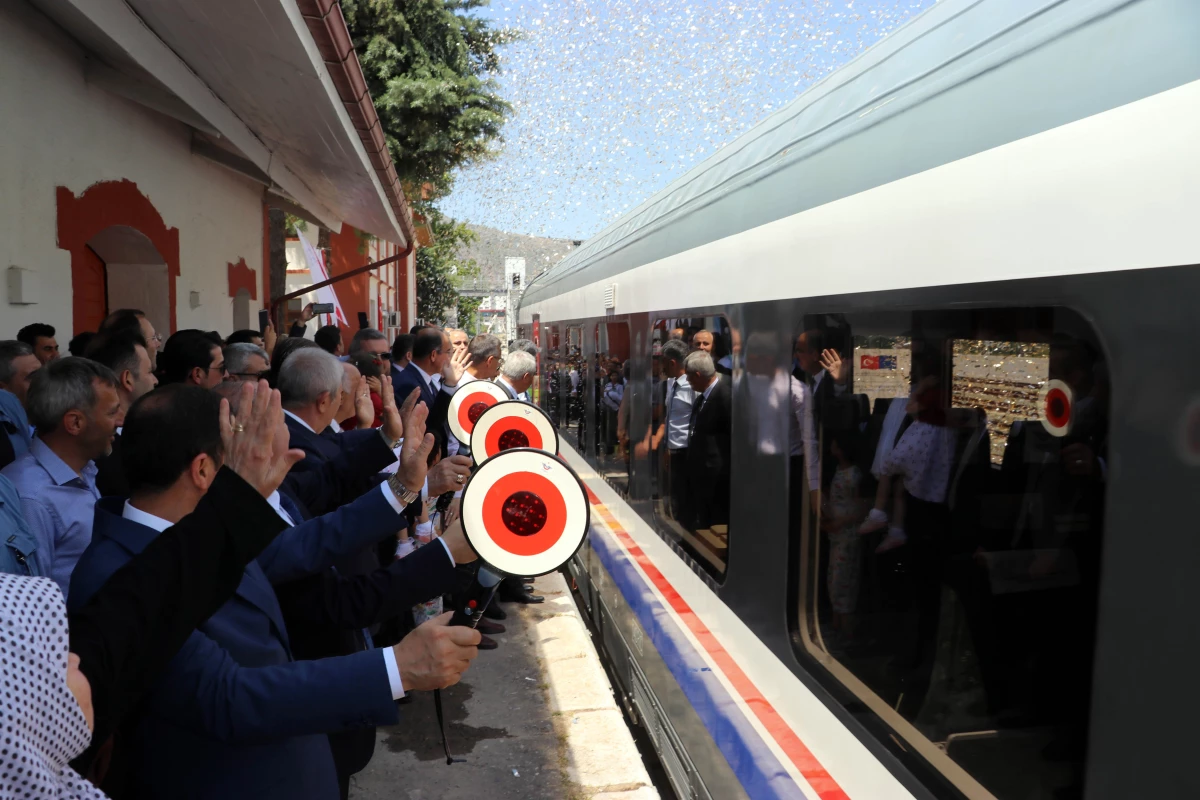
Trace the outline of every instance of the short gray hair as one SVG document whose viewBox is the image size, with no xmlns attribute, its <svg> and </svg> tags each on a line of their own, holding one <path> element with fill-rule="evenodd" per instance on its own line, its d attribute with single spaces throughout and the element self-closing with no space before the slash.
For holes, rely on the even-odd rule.
<svg viewBox="0 0 1200 800">
<path fill-rule="evenodd" d="M 348 362 L 341 362 L 343 370 L 342 388 L 344 392 L 353 392 L 355 381 L 361 376 L 361 372 L 355 364 Z"/>
<path fill-rule="evenodd" d="M 496 336 L 484 333 L 476 336 L 468 343 L 468 351 L 474 364 L 479 364 L 491 357 L 499 359 L 501 355 L 501 340 Z"/>
<path fill-rule="evenodd" d="M 536 374 L 537 367 L 535 357 L 522 350 L 517 350 L 508 354 L 501 368 L 501 374 L 510 381 L 523 378 L 527 374 Z"/>
<path fill-rule="evenodd" d="M 345 373 L 342 363 L 333 355 L 318 347 L 306 347 L 295 351 L 289 356 L 280 370 L 277 382 L 283 406 L 287 408 L 301 408 L 314 404 L 322 393 L 329 393 L 332 398 L 342 386 Z"/>
<path fill-rule="evenodd" d="M 2 340 L 0 344 L 0 382 L 8 384 L 13 378 L 15 373 L 13 362 L 19 357 L 33 355 L 32 347 L 26 343 L 15 340 Z"/>
<path fill-rule="evenodd" d="M 363 351 L 364 342 L 380 340 L 387 342 L 387 336 L 375 328 L 362 328 L 355 333 L 351 341 L 348 353 L 352 357 Z"/>
<path fill-rule="evenodd" d="M 674 361 L 682 367 L 685 363 L 689 349 L 686 343 L 678 339 L 671 339 L 662 344 L 660 356 L 663 361 Z"/>
<path fill-rule="evenodd" d="M 264 349 L 251 343 L 236 343 L 225 347 L 223 354 L 225 359 L 226 369 L 230 374 L 242 373 L 251 357 L 256 356 L 263 358 L 268 368 L 270 367 L 270 357 Z"/>
<path fill-rule="evenodd" d="M 526 339 L 516 339 L 510 347 L 510 351 L 522 351 L 527 353 L 536 359 L 540 351 L 539 347 L 530 340 Z"/>
<path fill-rule="evenodd" d="M 684 362 L 684 366 L 685 372 L 694 373 L 698 374 L 706 378 L 712 377 L 716 371 L 715 366 L 710 354 L 704 351 L 697 350 L 690 353 L 686 358 Z"/>
<path fill-rule="evenodd" d="M 97 401 L 94 381 L 116 389 L 118 382 L 112 370 L 102 364 L 80 357 L 68 357 L 55 360 L 35 372 L 31 378 L 26 404 L 28 418 L 40 434 L 47 434 L 56 430 L 65 414 L 72 410 L 79 410 L 90 414 Z"/>
</svg>

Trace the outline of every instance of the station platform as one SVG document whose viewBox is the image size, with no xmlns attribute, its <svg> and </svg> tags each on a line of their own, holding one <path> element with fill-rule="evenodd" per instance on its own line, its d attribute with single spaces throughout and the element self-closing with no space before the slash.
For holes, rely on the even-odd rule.
<svg viewBox="0 0 1200 800">
<path fill-rule="evenodd" d="M 585 624 L 580 617 L 563 575 L 556 573 L 536 579 L 534 592 L 545 596 L 545 603 L 534 605 L 504 604 L 507 632 L 496 637 L 499 649 L 481 652 L 460 683 L 442 692 L 451 754 L 467 760 L 450 766 L 445 763 L 431 693 L 421 693 L 402 707 L 400 725 L 378 729 L 375 755 L 367 768 L 352 779 L 350 797 L 356 800 L 648 800 L 659 798 L 613 694 Z"/>
</svg>

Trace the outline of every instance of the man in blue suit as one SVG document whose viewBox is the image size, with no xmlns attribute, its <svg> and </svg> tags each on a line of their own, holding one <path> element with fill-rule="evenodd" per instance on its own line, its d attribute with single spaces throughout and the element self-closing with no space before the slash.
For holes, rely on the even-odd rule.
<svg viewBox="0 0 1200 800">
<path fill-rule="evenodd" d="M 406 334 L 398 334 L 392 344 L 391 357 L 391 368 L 390 373 L 394 385 L 398 381 L 401 373 L 411 361 L 415 335 L 408 333 Z"/>
<path fill-rule="evenodd" d="M 271 584 L 320 571 L 335 558 L 386 536 L 398 527 L 402 503 L 414 501 L 425 477 L 425 464 L 434 441 L 422 431 L 426 411 L 416 408 L 396 476 L 336 513 L 288 528 L 247 568 L 234 597 L 194 633 L 146 697 L 144 714 L 120 736 L 112 771 L 128 780 L 121 786 L 129 797 L 230 798 L 280 797 L 322 800 L 339 796 L 327 732 L 397 722 L 395 702 L 407 690 L 426 690 L 454 684 L 476 654 L 477 632 L 447 625 L 449 614 L 417 629 L 397 647 L 314 661 L 294 662 L 287 629 Z M 175 386 L 152 393 L 135 403 L 126 416 L 124 466 L 132 493 L 130 500 L 109 499 L 98 505 L 92 543 L 74 571 L 71 605 L 83 604 L 113 572 L 194 507 L 209 487 L 222 461 L 218 396 L 196 387 Z M 460 530 L 445 536 L 451 558 L 470 557 Z M 282 429 L 276 437 L 276 457 L 284 459 L 288 443 Z M 271 498 L 284 521 L 295 521 L 278 497 Z"/>
<path fill-rule="evenodd" d="M 469 351 L 453 352 L 448 335 L 441 328 L 430 327 L 420 330 L 416 335 L 412 350 L 412 359 L 392 386 L 397 396 L 406 397 L 415 389 L 420 390 L 420 399 L 430 411 L 427 429 L 437 438 L 437 451 L 442 457 L 457 455 L 458 442 L 449 432 L 446 422 L 450 399 L 460 383 L 469 361 Z"/>
</svg>

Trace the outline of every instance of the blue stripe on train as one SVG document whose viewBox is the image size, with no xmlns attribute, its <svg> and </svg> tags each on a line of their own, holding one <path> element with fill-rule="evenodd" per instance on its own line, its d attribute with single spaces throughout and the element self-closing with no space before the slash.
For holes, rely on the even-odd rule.
<svg viewBox="0 0 1200 800">
<path fill-rule="evenodd" d="M 629 556 L 607 531 L 593 527 L 590 538 L 591 546 L 618 587 L 643 628 L 714 740 L 749 797 L 755 800 L 770 798 L 804 799 L 805 795 L 737 705 L 725 687 L 711 671 L 701 654 L 687 637 L 669 611 L 658 599 Z"/>
</svg>

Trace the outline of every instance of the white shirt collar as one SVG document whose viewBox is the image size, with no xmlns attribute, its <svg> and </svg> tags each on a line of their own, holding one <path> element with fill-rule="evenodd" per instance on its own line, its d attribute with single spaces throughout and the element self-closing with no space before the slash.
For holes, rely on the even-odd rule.
<svg viewBox="0 0 1200 800">
<path fill-rule="evenodd" d="M 520 395 L 516 391 L 514 387 L 502 375 L 496 377 L 495 381 L 497 384 L 501 384 L 510 395 L 515 398 L 519 398 Z"/>
<path fill-rule="evenodd" d="M 427 373 L 415 362 L 410 362 L 412 365 L 419 373 L 422 377 L 425 384 L 429 385 L 434 377 Z"/>
<path fill-rule="evenodd" d="M 170 528 L 174 524 L 166 520 L 141 510 L 131 505 L 128 499 L 124 505 L 122 515 L 123 518 L 148 527 L 160 533 Z"/>
<path fill-rule="evenodd" d="M 716 387 L 721 377 L 719 373 L 716 373 L 713 380 L 704 391 L 702 395 L 706 401 L 707 400 L 715 387 Z"/>
<path fill-rule="evenodd" d="M 304 428 L 313 433 L 316 433 L 310 425 L 304 420 L 292 412 L 284 408 L 285 415 L 293 419 L 303 426 Z"/>
<path fill-rule="evenodd" d="M 342 429 L 339 423 L 335 420 L 331 420 L 329 427 L 336 433 L 342 433 Z"/>
<path fill-rule="evenodd" d="M 281 519 L 290 526 L 294 527 L 296 523 L 281 505 L 280 496 L 277 489 L 267 499 L 267 501 Z"/>
</svg>

